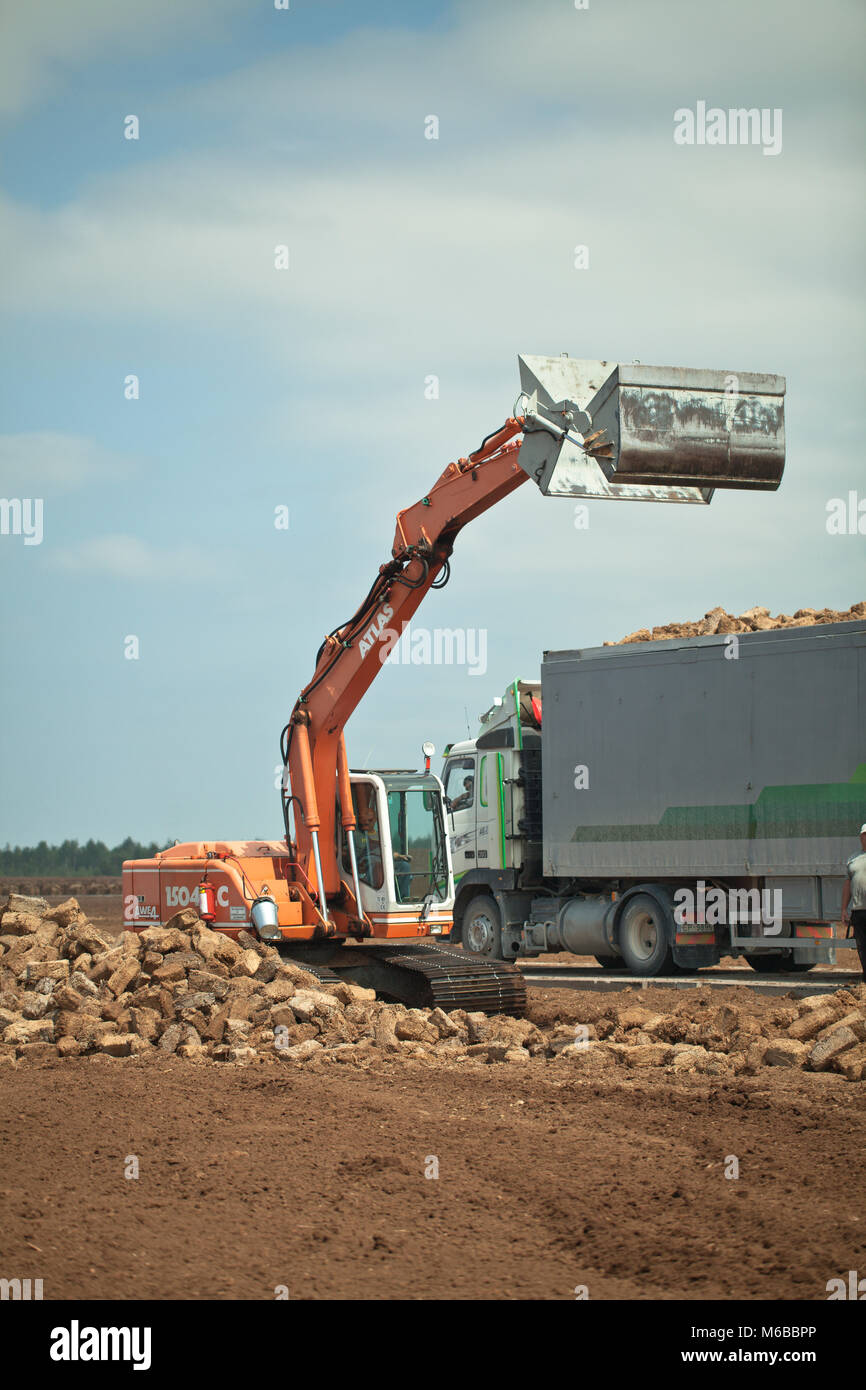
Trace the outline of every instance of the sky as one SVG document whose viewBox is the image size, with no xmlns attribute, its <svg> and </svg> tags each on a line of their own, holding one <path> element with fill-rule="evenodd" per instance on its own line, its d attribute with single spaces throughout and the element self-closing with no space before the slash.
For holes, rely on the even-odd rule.
<svg viewBox="0 0 866 1390">
<path fill-rule="evenodd" d="M 786 472 L 778 493 L 718 492 L 709 508 L 594 501 L 585 529 L 576 529 L 573 504 L 523 486 L 458 537 L 448 589 L 427 595 L 413 626 L 470 633 L 483 663 L 385 666 L 346 729 L 352 766 L 418 767 L 421 742 L 462 739 L 513 678 L 537 678 L 543 650 L 593 646 L 650 625 L 699 617 L 710 609 L 845 607 L 866 597 L 866 534 L 831 534 L 827 507 L 865 500 L 863 77 L 866 12 L 860 0 L 787 0 L 588 0 L 426 0 L 423 4 L 226 0 L 4 4 L 0 24 L 0 499 L 42 502 L 41 542 L 0 533 L 0 843 L 279 837 L 278 738 L 325 634 L 354 611 L 393 544 L 394 517 L 513 411 L 519 352 L 776 373 L 786 376 Z M 782 147 L 675 143 L 675 112 L 698 104 L 775 111 Z"/>
</svg>

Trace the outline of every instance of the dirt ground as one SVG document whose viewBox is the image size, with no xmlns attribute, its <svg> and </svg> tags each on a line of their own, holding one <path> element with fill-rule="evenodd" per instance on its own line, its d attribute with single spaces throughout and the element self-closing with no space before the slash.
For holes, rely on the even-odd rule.
<svg viewBox="0 0 866 1390">
<path fill-rule="evenodd" d="M 826 1299 L 827 1280 L 866 1267 L 866 1184 L 860 1160 L 866 1144 L 866 1087 L 837 1075 L 772 1067 L 750 1076 L 620 1068 L 587 1076 L 566 1056 L 515 1067 L 504 1063 L 447 1065 L 432 1058 L 384 1055 L 363 1071 L 325 1058 L 296 1067 L 191 1062 L 172 1055 L 114 1057 L 98 1054 L 24 1062 L 4 1069 L 0 1083 L 0 1272 L 43 1280 L 45 1299 L 272 1299 L 283 1285 L 292 1299 L 572 1299 L 580 1286 L 594 1299 Z M 532 990 L 531 1018 L 540 1025 L 596 1021 L 612 996 L 569 990 Z M 712 1007 L 729 1004 L 765 1020 L 780 1003 L 739 986 L 714 993 Z M 653 986 L 616 997 L 665 1013 L 682 1004 L 682 993 Z M 82 896 L 81 905 L 96 924 L 117 929 L 118 904 L 102 895 Z"/>
<path fill-rule="evenodd" d="M 280 1284 L 296 1299 L 570 1299 L 580 1284 L 596 1299 L 825 1299 L 827 1279 L 866 1265 L 863 1089 L 836 1077 L 793 1073 L 710 1082 L 704 1077 L 575 1080 L 566 1061 L 520 1076 L 506 1065 L 447 1071 L 404 1059 L 362 1073 L 338 1066 L 282 1071 L 97 1056 L 33 1065 L 2 1077 L 2 1264 L 22 1277 L 43 1278 L 45 1299 L 269 1299 Z M 724 1177 L 729 1154 L 739 1158 L 739 1179 Z M 130 1154 L 138 1157 L 139 1178 L 124 1177 Z M 436 1158 L 439 1178 L 424 1176 Z"/>
</svg>

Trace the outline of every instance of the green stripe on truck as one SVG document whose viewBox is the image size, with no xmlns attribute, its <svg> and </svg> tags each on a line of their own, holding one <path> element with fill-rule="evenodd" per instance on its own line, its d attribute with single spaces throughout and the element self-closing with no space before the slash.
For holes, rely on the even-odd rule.
<svg viewBox="0 0 866 1390">
<path fill-rule="evenodd" d="M 807 784 L 796 786 L 773 786 L 764 788 L 754 803 L 743 805 L 676 806 L 668 808 L 656 824 L 620 824 L 577 826 L 571 838 L 573 842 L 728 840 L 851 836 L 858 827 L 853 823 L 866 821 L 866 764 L 859 764 L 848 783 Z"/>
<path fill-rule="evenodd" d="M 500 865 L 503 870 L 506 866 L 505 812 L 505 800 L 503 774 L 503 758 L 501 753 L 497 753 L 497 770 L 500 842 L 501 858 Z"/>
</svg>

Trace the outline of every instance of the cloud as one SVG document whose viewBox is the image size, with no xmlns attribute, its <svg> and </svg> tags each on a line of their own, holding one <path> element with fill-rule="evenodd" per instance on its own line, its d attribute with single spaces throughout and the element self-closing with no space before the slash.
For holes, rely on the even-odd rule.
<svg viewBox="0 0 866 1390">
<path fill-rule="evenodd" d="M 133 468 L 132 460 L 103 447 L 89 437 L 45 431 L 0 436 L 0 487 L 5 495 L 45 496 L 74 490 L 94 482 L 128 477 Z"/>
<path fill-rule="evenodd" d="M 198 546 L 186 544 L 162 550 L 132 535 L 111 534 L 92 538 L 57 553 L 52 560 L 56 566 L 72 573 L 98 575 L 135 582 L 209 581 L 217 576 L 217 567 L 213 558 Z"/>
<path fill-rule="evenodd" d="M 128 55 L 149 55 L 167 43 L 194 36 L 199 44 L 222 37 L 227 16 L 243 8 L 243 0 L 186 0 L 180 5 L 174 0 L 149 0 L 146 5 L 127 4 L 109 0 L 39 0 L 39 4 L 4 4 L 0 50 L 0 112 L 16 112 L 48 96 L 54 96 L 74 70 L 93 61 Z"/>
<path fill-rule="evenodd" d="M 543 131 L 535 152 L 543 155 L 545 134 L 575 128 L 575 119 L 587 112 L 594 123 L 581 145 L 575 173 L 610 129 L 635 128 L 636 109 L 644 126 L 659 110 L 668 123 L 676 107 L 704 97 L 710 104 L 776 106 L 793 97 L 799 109 L 842 105 L 859 91 L 866 17 L 857 0 L 827 0 L 823 13 L 828 41 L 817 43 L 812 25 L 792 22 L 790 0 L 726 0 L 723 11 L 688 0 L 665 0 L 663 10 L 642 0 L 615 0 L 579 13 L 565 0 L 533 0 L 530 19 L 526 0 L 458 0 L 446 20 L 421 29 L 375 24 L 375 5 L 356 10 L 354 27 L 324 44 L 300 43 L 186 91 L 176 101 L 186 120 L 198 113 L 246 148 L 291 149 L 293 155 L 315 152 L 328 136 L 360 149 L 374 136 L 393 145 L 408 130 L 420 130 L 427 113 L 439 115 L 444 140 L 464 142 L 470 129 L 492 144 L 519 144 L 521 130 L 532 124 Z M 534 172 L 531 164 L 513 168 L 514 182 Z"/>
<path fill-rule="evenodd" d="M 162 130 L 177 129 L 184 151 L 153 158 L 145 135 L 131 167 L 88 181 L 62 206 L 42 209 L 8 198 L 0 202 L 0 229 L 7 247 L 4 303 L 12 310 L 224 324 L 245 319 L 252 334 L 289 349 L 302 340 L 305 362 L 347 364 L 446 348 L 452 361 L 472 360 L 482 330 L 494 342 L 507 335 L 517 313 L 540 334 L 526 350 L 547 350 L 540 336 L 571 299 L 582 324 L 604 323 L 608 341 L 598 347 L 559 340 L 573 351 L 621 353 L 621 326 L 687 317 L 699 294 L 720 327 L 773 318 L 783 297 L 792 326 L 808 313 L 852 332 L 856 314 L 846 275 L 803 274 L 826 241 L 829 212 L 837 258 L 858 255 L 864 205 L 854 122 L 835 119 L 841 104 L 850 103 L 864 19 L 848 0 L 829 0 L 822 21 L 838 25 L 834 44 L 816 44 L 809 25 L 788 23 L 789 0 L 764 0 L 759 16 L 746 0 L 700 11 L 691 0 L 666 0 L 664 41 L 656 7 L 632 0 L 583 12 L 539 1 L 528 24 L 525 5 L 468 0 L 435 32 L 361 25 L 325 44 L 299 43 L 210 81 L 187 83 L 156 102 Z M 757 149 L 674 148 L 673 110 L 698 99 L 785 107 L 785 153 L 770 161 Z M 90 2 L 106 29 L 124 12 L 123 32 L 139 25 L 139 9 Z M 571 267 L 574 243 L 589 244 L 592 270 L 582 278 Z M 440 140 L 424 140 L 423 121 L 429 111 L 441 118 Z M 274 270 L 274 246 L 289 245 L 291 269 Z M 455 314 L 465 321 L 476 305 L 479 321 L 455 336 Z M 610 51 L 616 62 L 588 62 L 588 55 Z M 155 7 L 165 25 L 168 3 Z"/>
<path fill-rule="evenodd" d="M 847 124 L 827 114 L 852 101 L 851 71 L 862 23 L 855 6 L 829 0 L 829 11 L 850 42 L 816 47 L 808 26 L 782 23 L 787 5 L 768 0 L 757 21 L 745 0 L 727 6 L 724 21 L 681 0 L 666 4 L 669 39 L 660 39 L 655 8 L 626 2 L 581 12 L 540 4 L 527 25 L 524 6 L 472 0 L 439 32 L 363 28 L 320 45 L 300 44 L 211 81 L 183 85 L 160 108 L 178 115 L 179 149 L 150 158 L 146 140 L 134 165 L 89 179 L 60 207 L 0 199 L 8 266 L 0 301 L 29 318 L 69 316 L 91 331 L 106 324 L 165 333 L 165 353 L 193 333 L 205 369 L 215 342 L 224 342 L 226 359 L 264 357 L 290 389 L 269 388 L 255 439 L 287 449 L 295 512 L 318 524 L 320 482 L 348 508 L 362 506 L 377 540 L 390 545 L 390 517 L 449 461 L 502 421 L 517 393 L 515 354 L 530 351 L 781 372 L 789 376 L 789 474 L 773 515 L 792 517 L 808 480 L 806 446 L 831 437 L 830 476 L 853 456 L 838 440 L 860 438 L 861 401 L 854 389 L 862 353 L 859 265 L 865 202 Z M 785 106 L 785 152 L 774 160 L 751 148 L 684 149 L 673 146 L 673 110 L 698 99 Z M 514 514 L 513 544 L 550 574 L 561 565 L 546 538 L 567 522 L 522 500 Z M 722 498 L 710 515 L 653 517 L 655 534 L 722 537 Z M 598 527 L 637 538 L 650 519 L 614 506 L 615 522 L 602 509 Z M 507 533 L 505 508 L 464 542 Z M 832 392 L 839 406 L 829 416 L 802 405 Z M 441 140 L 423 139 L 424 115 L 441 116 Z M 572 267 L 576 243 L 590 246 L 590 270 Z M 274 246 L 289 244 L 290 270 L 274 270 Z M 440 375 L 440 400 L 423 400 L 428 374 Z M 334 452 L 357 460 L 334 474 Z M 616 64 L 585 61 L 615 48 Z M 819 349 L 832 322 L 834 354 Z M 130 569 L 134 552 L 111 562 Z"/>
<path fill-rule="evenodd" d="M 0 227 L 7 250 L 2 302 L 12 311 L 116 320 L 133 313 L 144 320 L 219 325 L 242 322 L 253 340 L 270 343 L 285 358 L 302 346 L 304 362 L 366 369 L 414 358 L 476 364 L 479 342 L 510 340 L 518 319 L 525 327 L 513 350 L 542 351 L 567 347 L 578 355 L 620 355 L 626 331 L 640 356 L 648 328 L 654 337 L 695 317 L 702 328 L 742 337 L 745 318 L 770 330 L 781 314 L 794 328 L 805 319 L 834 323 L 844 339 L 854 333 L 859 316 L 848 278 L 823 265 L 820 274 L 805 274 L 826 234 L 826 207 L 833 207 L 836 264 L 855 259 L 863 217 L 863 189 L 848 167 L 827 153 L 789 163 L 762 160 L 757 150 L 679 151 L 644 130 L 611 135 L 580 163 L 589 197 L 562 180 L 559 172 L 577 158 L 573 137 L 491 151 L 482 159 L 463 151 L 400 162 L 345 163 L 328 173 L 299 170 L 288 188 L 279 161 L 256 167 L 200 156 L 183 156 L 96 182 L 59 209 L 37 210 L 6 199 L 0 202 Z M 589 245 L 590 270 L 573 269 L 575 244 Z M 274 246 L 289 245 L 290 269 L 274 269 Z M 511 193 L 514 165 L 532 168 L 532 177 Z M 804 184 L 820 190 L 820 196 L 803 201 Z M 624 185 L 611 171 L 630 168 Z"/>
</svg>

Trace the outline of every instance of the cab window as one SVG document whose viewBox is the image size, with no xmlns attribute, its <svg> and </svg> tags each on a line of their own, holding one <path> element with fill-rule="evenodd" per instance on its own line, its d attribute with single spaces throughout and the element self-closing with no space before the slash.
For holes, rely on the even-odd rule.
<svg viewBox="0 0 866 1390">
<path fill-rule="evenodd" d="M 446 805 L 449 811 L 457 813 L 473 807 L 475 796 L 475 758 L 469 757 L 464 759 L 455 759 L 449 762 L 446 772 L 445 785 Z"/>
<path fill-rule="evenodd" d="M 383 886 L 384 876 L 376 792 L 376 787 L 370 784 L 356 783 L 352 785 L 352 796 L 357 824 L 354 835 L 355 848 L 359 880 L 367 886 L 377 890 Z M 347 836 L 344 829 L 341 834 L 342 846 L 341 860 L 343 868 L 348 874 L 352 871 Z"/>
<path fill-rule="evenodd" d="M 429 786 L 398 786 L 387 792 L 396 896 L 399 903 L 420 902 L 432 895 L 441 900 L 446 896 L 448 888 L 447 862 L 442 822 L 438 799 Z"/>
</svg>

